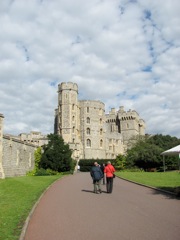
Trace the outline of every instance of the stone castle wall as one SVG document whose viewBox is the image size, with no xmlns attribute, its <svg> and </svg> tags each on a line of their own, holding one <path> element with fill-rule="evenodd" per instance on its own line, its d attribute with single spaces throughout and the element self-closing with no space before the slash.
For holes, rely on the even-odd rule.
<svg viewBox="0 0 180 240">
<path fill-rule="evenodd" d="M 33 170 L 34 166 L 34 153 L 35 149 L 36 149 L 34 145 L 28 144 L 13 138 L 4 135 L 3 138 L 3 149 L 2 162 L 2 166 L 4 174 L 4 177 L 24 176 L 25 176 L 27 172 L 28 171 Z"/>
<path fill-rule="evenodd" d="M 3 126 L 4 121 L 3 123 L 4 119 L 4 117 L 0 112 L 0 179 L 5 177 L 3 168 L 2 163 L 3 149 L 3 127 L 4 125 Z"/>
<path fill-rule="evenodd" d="M 17 176 L 25 176 L 28 171 L 33 170 L 34 166 L 34 152 L 36 148 L 35 145 L 23 142 L 24 141 L 19 140 L 8 135 L 3 135 L 3 123 L 4 117 L 1 113 L 0 116 L 0 178 L 12 177 Z"/>
</svg>

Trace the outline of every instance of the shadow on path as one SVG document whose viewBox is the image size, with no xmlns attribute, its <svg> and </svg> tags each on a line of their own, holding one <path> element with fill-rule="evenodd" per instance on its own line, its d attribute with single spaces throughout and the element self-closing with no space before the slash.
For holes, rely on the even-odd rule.
<svg viewBox="0 0 180 240">
<path fill-rule="evenodd" d="M 84 190 L 80 190 L 83 192 L 92 193 L 94 194 L 94 191 L 90 190 L 83 189 Z M 102 190 L 102 193 L 107 193 L 107 192 Z"/>
<path fill-rule="evenodd" d="M 154 189 L 153 194 L 158 195 L 162 195 L 166 197 L 168 199 L 173 199 L 180 200 L 180 196 L 177 196 L 175 193 L 168 191 L 170 189 L 165 187 L 163 188 L 153 189 L 153 191 Z"/>
</svg>

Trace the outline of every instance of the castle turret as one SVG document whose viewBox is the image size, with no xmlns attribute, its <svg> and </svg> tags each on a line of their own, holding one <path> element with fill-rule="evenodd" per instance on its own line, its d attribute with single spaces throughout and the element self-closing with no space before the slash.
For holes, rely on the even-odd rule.
<svg viewBox="0 0 180 240">
<path fill-rule="evenodd" d="M 67 82 L 69 83 L 62 82 L 64 83 L 59 84 L 58 87 L 58 107 L 55 111 L 55 125 L 54 129 L 57 134 L 61 135 L 64 140 L 64 142 L 69 144 L 70 147 L 73 151 L 72 157 L 77 160 L 82 157 L 82 145 L 80 137 L 80 112 L 78 100 L 78 87 L 76 83 Z"/>
<path fill-rule="evenodd" d="M 69 82 L 67 83 L 62 83 L 58 85 L 58 113 L 55 114 L 58 116 L 57 123 L 58 125 L 57 130 L 58 132 L 63 138 L 66 143 L 71 143 L 76 142 L 76 138 L 78 135 L 79 128 L 78 123 L 78 102 L 77 98 L 78 94 L 78 88 L 77 84 Z"/>
<path fill-rule="evenodd" d="M 118 118 L 120 121 L 120 132 L 121 132 L 123 136 L 123 140 L 125 144 L 128 144 L 129 140 L 137 136 L 144 135 L 145 129 L 145 124 L 143 120 L 141 119 L 140 118 L 138 113 L 134 110 L 128 109 L 130 110 L 126 112 L 123 107 L 120 107 L 119 111 L 118 112 Z"/>
</svg>

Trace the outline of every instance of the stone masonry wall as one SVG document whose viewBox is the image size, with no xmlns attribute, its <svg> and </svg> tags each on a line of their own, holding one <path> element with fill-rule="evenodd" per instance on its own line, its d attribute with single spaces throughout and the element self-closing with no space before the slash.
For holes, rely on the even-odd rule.
<svg viewBox="0 0 180 240">
<path fill-rule="evenodd" d="M 27 172 L 28 171 L 33 170 L 34 166 L 34 152 L 36 148 L 35 146 L 10 137 L 4 135 L 2 139 L 2 166 L 3 176 L 0 172 L 0 178 L 19 176 L 25 176 Z"/>
<path fill-rule="evenodd" d="M 80 106 L 81 118 L 80 122 L 81 130 L 80 128 L 82 142 L 84 142 L 84 159 L 89 159 L 93 158 L 95 159 L 100 158 L 104 159 L 106 155 L 105 154 L 105 150 L 106 144 L 104 130 L 105 115 L 104 112 L 105 112 L 104 108 L 104 103 L 100 102 L 101 101 L 85 100 L 81 100 L 80 102 L 79 100 Z M 89 140 L 89 144 L 88 146 L 88 142 Z"/>
<path fill-rule="evenodd" d="M 0 179 L 5 177 L 4 174 L 3 168 L 2 165 L 2 153 L 3 155 L 2 151 L 3 147 L 2 143 L 3 139 L 3 122 L 4 118 L 3 114 L 0 113 Z"/>
</svg>

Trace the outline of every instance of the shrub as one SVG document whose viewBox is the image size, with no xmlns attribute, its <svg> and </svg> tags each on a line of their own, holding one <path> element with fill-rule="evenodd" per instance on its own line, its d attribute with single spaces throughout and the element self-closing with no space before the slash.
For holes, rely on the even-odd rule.
<svg viewBox="0 0 180 240">
<path fill-rule="evenodd" d="M 41 168 L 39 169 L 35 169 L 31 171 L 30 171 L 25 175 L 30 176 L 45 176 L 56 175 L 61 174 L 59 172 L 51 170 L 52 169 L 45 169 Z"/>
</svg>

